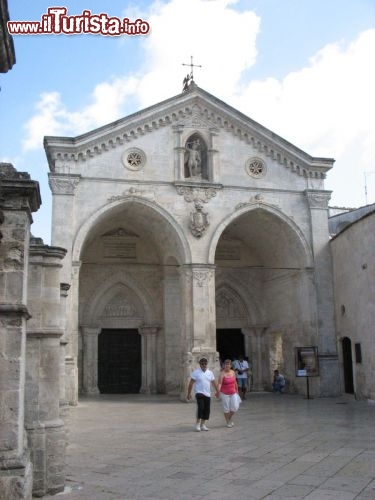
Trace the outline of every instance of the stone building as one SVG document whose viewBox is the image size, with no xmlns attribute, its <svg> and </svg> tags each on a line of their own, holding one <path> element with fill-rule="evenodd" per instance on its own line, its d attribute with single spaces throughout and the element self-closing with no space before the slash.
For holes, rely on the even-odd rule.
<svg viewBox="0 0 375 500">
<path fill-rule="evenodd" d="M 336 324 L 343 392 L 354 394 L 357 399 L 375 400 L 375 350 L 374 346 L 375 284 L 375 204 L 330 217 L 330 226 L 334 235 L 331 241 L 331 245 L 334 267 L 335 310 L 336 318 Z"/>
<path fill-rule="evenodd" d="M 165 393 L 185 397 L 186 383 L 199 357 L 204 354 L 217 372 L 220 358 L 243 354 L 249 357 L 253 371 L 252 390 L 269 390 L 273 369 L 280 368 L 288 380 L 288 391 L 305 394 L 305 380 L 296 376 L 296 347 L 316 346 L 319 354 L 319 374 L 309 382 L 312 395 L 328 396 L 340 393 L 339 362 L 334 322 L 333 280 L 328 225 L 328 201 L 331 193 L 324 189 L 324 177 L 333 164 L 333 159 L 312 157 L 192 83 L 184 93 L 76 138 L 45 137 L 45 147 L 50 169 L 49 180 L 53 195 L 52 246 L 30 235 L 32 216 L 41 203 L 38 183 L 8 164 L 0 164 L 0 328 L 0 489 L 8 500 L 61 491 L 64 486 L 65 437 L 64 416 L 68 404 L 76 405 L 79 393 Z"/>
<path fill-rule="evenodd" d="M 193 81 L 186 92 L 79 137 L 45 137 L 45 147 L 50 169 L 49 180 L 53 196 L 52 245 L 67 249 L 60 279 L 71 286 L 67 301 L 67 312 L 65 398 L 75 405 L 79 392 L 90 394 L 115 392 L 184 394 L 186 381 L 199 356 L 205 354 L 217 370 L 219 358 L 244 353 L 252 362 L 254 390 L 269 389 L 273 369 L 278 368 L 285 372 L 291 392 L 305 392 L 305 381 L 295 377 L 295 349 L 299 346 L 317 346 L 319 355 L 319 376 L 311 380 L 311 392 L 316 395 L 333 395 L 339 392 L 338 358 L 334 324 L 332 272 L 328 227 L 328 201 L 331 193 L 324 189 L 324 177 L 333 164 L 333 159 L 312 157 L 200 88 Z"/>
<path fill-rule="evenodd" d="M 0 73 L 5 73 L 12 68 L 16 61 L 13 40 L 7 29 L 7 21 L 9 21 L 9 17 L 8 4 L 7 0 L 0 0 Z"/>
<path fill-rule="evenodd" d="M 41 239 L 31 238 L 30 229 L 32 213 L 38 210 L 41 203 L 38 183 L 30 179 L 29 173 L 17 172 L 13 165 L 0 163 L 0 339 L 0 500 L 29 499 L 32 493 L 38 496 L 63 490 L 65 481 L 64 472 L 66 439 L 63 419 L 64 401 L 59 390 L 63 380 L 60 368 L 65 359 L 63 335 L 65 330 L 63 305 L 66 287 L 61 284 L 60 274 L 61 262 L 66 253 L 65 249 L 44 245 Z"/>
</svg>

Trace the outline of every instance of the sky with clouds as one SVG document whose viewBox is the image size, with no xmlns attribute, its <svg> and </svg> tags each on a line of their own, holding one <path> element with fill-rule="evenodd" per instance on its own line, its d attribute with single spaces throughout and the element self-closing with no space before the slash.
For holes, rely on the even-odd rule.
<svg viewBox="0 0 375 500">
<path fill-rule="evenodd" d="M 200 87 L 239 110 L 311 155 L 335 158 L 335 165 L 327 177 L 326 188 L 333 191 L 330 206 L 356 207 L 375 202 L 375 73 L 372 68 L 375 49 L 375 0 L 174 0 L 136 1 L 67 0 L 62 5 L 68 8 L 68 15 L 78 15 L 88 9 L 94 14 L 104 13 L 133 21 L 139 18 L 148 22 L 151 29 L 146 36 L 58 35 L 18 35 L 13 37 L 17 62 L 13 69 L 0 77 L 0 161 L 11 162 L 19 171 L 27 171 L 40 182 L 43 205 L 34 216 L 33 234 L 50 243 L 51 196 L 47 180 L 48 166 L 43 147 L 43 136 L 48 135 L 76 136 L 180 93 L 183 78 L 188 71 L 181 63 L 189 63 L 191 54 L 201 67 L 194 70 L 195 81 Z M 30 2 L 7 0 L 11 20 L 39 21 L 52 4 L 44 0 Z"/>
</svg>

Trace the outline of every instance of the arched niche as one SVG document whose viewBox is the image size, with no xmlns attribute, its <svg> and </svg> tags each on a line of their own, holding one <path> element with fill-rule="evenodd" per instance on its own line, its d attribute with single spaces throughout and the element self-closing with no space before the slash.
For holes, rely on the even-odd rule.
<svg viewBox="0 0 375 500">
<path fill-rule="evenodd" d="M 205 141 L 199 133 L 193 133 L 186 139 L 184 146 L 185 150 L 184 159 L 184 178 L 191 180 L 208 180 L 207 146 Z"/>
</svg>

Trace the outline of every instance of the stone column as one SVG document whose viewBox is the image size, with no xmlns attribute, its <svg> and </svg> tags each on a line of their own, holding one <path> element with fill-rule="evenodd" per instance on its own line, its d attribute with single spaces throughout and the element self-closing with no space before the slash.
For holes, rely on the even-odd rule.
<svg viewBox="0 0 375 500">
<path fill-rule="evenodd" d="M 82 388 L 82 392 L 87 395 L 95 395 L 99 394 L 98 381 L 98 337 L 101 330 L 100 328 L 93 328 L 85 326 L 82 326 L 83 347 L 82 356 L 82 369 L 83 373 L 82 380 L 83 387 Z"/>
<path fill-rule="evenodd" d="M 67 316 L 66 331 L 64 339 L 66 343 L 66 397 L 70 405 L 76 405 L 78 401 L 78 383 L 77 368 L 78 346 L 78 315 L 75 310 L 78 310 L 78 276 L 76 284 L 72 282 L 75 276 L 77 270 L 72 262 L 71 250 L 73 245 L 73 240 L 75 232 L 75 221 L 74 202 L 76 189 L 80 181 L 81 176 L 76 174 L 67 173 L 56 173 L 54 172 L 49 174 L 49 183 L 52 193 L 52 226 L 51 241 L 52 245 L 68 249 L 61 273 L 61 281 L 67 283 L 72 283 L 72 291 L 66 299 L 66 310 Z M 65 172 L 74 171 L 74 162 L 69 161 L 64 169 Z M 56 165 L 62 160 L 55 159 Z M 59 165 L 60 171 L 63 166 Z M 69 224 L 65 223 L 69 220 Z"/>
<path fill-rule="evenodd" d="M 333 275 L 331 249 L 329 243 L 328 216 L 328 203 L 332 192 L 326 191 L 305 190 L 310 210 L 312 245 L 314 260 L 314 278 L 316 297 L 316 325 L 318 340 L 320 375 L 320 396 L 333 396 L 339 394 L 340 390 L 339 383 L 339 372 L 337 348 L 335 332 L 334 315 Z"/>
<path fill-rule="evenodd" d="M 79 325 L 78 321 L 79 307 L 79 277 L 81 262 L 72 262 L 71 279 L 71 290 L 67 302 L 67 327 L 65 340 L 67 341 L 65 352 L 65 371 L 66 375 L 65 380 L 65 386 L 66 398 L 70 405 L 74 406 L 78 404 L 78 370 L 79 348 L 78 342 L 79 338 Z"/>
<path fill-rule="evenodd" d="M 165 381 L 165 387 L 167 394 L 178 394 L 180 389 L 180 378 L 179 373 L 181 369 L 181 329 L 180 325 L 181 319 L 181 303 L 180 282 L 176 267 L 172 266 L 166 267 L 163 283 L 164 295 L 164 321 L 163 325 L 164 337 L 164 349 Z"/>
<path fill-rule="evenodd" d="M 43 496 L 48 493 L 53 494 L 63 490 L 65 482 L 64 474 L 66 437 L 64 423 L 60 415 L 60 338 L 64 335 L 60 292 L 60 272 L 62 265 L 62 261 L 66 253 L 65 249 L 44 245 L 41 239 L 35 238 L 31 240 L 29 256 L 28 306 L 32 316 L 27 326 L 27 337 L 26 350 L 27 354 L 26 377 L 25 424 L 28 434 L 28 439 L 31 449 L 31 456 L 34 472 L 33 496 Z"/>
<path fill-rule="evenodd" d="M 253 383 L 252 387 L 254 391 L 264 391 L 267 384 L 265 380 L 264 357 L 263 353 L 264 349 L 263 346 L 266 332 L 268 327 L 265 325 L 254 325 L 242 330 L 245 336 L 245 340 L 247 352 L 252 352 L 252 359 Z"/>
<path fill-rule="evenodd" d="M 62 414 L 63 419 L 68 409 L 68 402 L 66 396 L 66 372 L 65 367 L 66 347 L 67 343 L 66 336 L 66 330 L 67 324 L 66 320 L 67 308 L 66 304 L 69 288 L 70 290 L 70 285 L 66 283 L 60 283 L 60 292 L 61 314 L 61 326 L 64 333 L 60 339 L 60 403 L 60 407 Z"/>
<path fill-rule="evenodd" d="M 18 172 L 12 165 L 0 163 L 0 220 L 1 228 L 0 251 L 0 487 L 1 497 L 8 500 L 31 499 L 32 485 L 32 467 L 26 445 L 24 426 L 25 376 L 26 346 L 26 321 L 30 317 L 26 305 L 28 265 L 28 248 L 30 235 L 31 213 L 39 209 L 41 202 L 38 182 L 30 180 L 29 174 Z"/>
<path fill-rule="evenodd" d="M 156 394 L 157 390 L 156 365 L 157 363 L 156 337 L 158 332 L 158 327 L 152 326 L 144 326 L 139 329 L 142 339 L 142 383 L 140 393 L 147 394 Z"/>
<path fill-rule="evenodd" d="M 219 167 L 217 159 L 218 150 L 216 146 L 216 138 L 218 134 L 217 129 L 210 129 L 210 146 L 207 152 L 208 156 L 208 179 L 212 182 L 218 182 L 220 177 L 219 176 Z"/>
<path fill-rule="evenodd" d="M 185 179 L 184 164 L 185 153 L 185 149 L 182 144 L 182 135 L 183 127 L 179 125 L 173 127 L 175 135 L 175 149 L 174 147 L 175 155 L 175 175 L 174 180 L 181 180 Z"/>
<path fill-rule="evenodd" d="M 184 284 L 186 288 L 182 291 L 186 297 L 184 303 L 187 308 L 184 312 L 188 320 L 188 325 L 191 321 L 191 337 L 186 350 L 195 353 L 199 356 L 200 353 L 216 353 L 216 343 L 215 288 L 215 269 L 214 265 L 198 264 L 187 265 L 182 267 L 185 277 Z"/>
<path fill-rule="evenodd" d="M 213 265 L 201 264 L 182 265 L 181 270 L 182 310 L 183 347 L 182 358 L 183 369 L 181 375 L 181 391 L 180 396 L 182 400 L 186 400 L 186 392 L 187 368 L 195 369 L 198 365 L 199 358 L 203 355 L 208 359 L 210 368 L 217 376 L 220 370 L 219 359 L 216 349 L 216 338 L 215 283 L 215 268 Z"/>
</svg>

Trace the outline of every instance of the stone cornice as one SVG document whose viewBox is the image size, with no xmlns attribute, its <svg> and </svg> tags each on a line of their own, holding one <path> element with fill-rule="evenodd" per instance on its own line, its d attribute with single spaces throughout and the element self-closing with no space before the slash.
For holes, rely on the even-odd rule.
<svg viewBox="0 0 375 500">
<path fill-rule="evenodd" d="M 6 317 L 7 316 L 18 316 L 25 317 L 27 320 L 31 318 L 31 316 L 26 306 L 27 305 L 19 304 L 14 304 L 0 303 L 0 316 Z"/>
<path fill-rule="evenodd" d="M 31 212 L 36 212 L 39 208 L 41 204 L 41 199 L 39 183 L 30 179 L 30 174 L 23 172 L 19 172 L 10 164 L 4 163 L 0 163 L 0 201 L 3 207 L 6 208 L 15 210 L 28 208 Z M 16 199 L 20 200 L 15 203 Z"/>
<path fill-rule="evenodd" d="M 184 93 L 179 95 L 88 133 L 74 138 L 64 137 L 45 137 L 44 144 L 51 172 L 57 171 L 55 165 L 83 161 L 112 149 L 134 141 L 138 138 L 162 127 L 169 126 L 177 127 L 192 126 L 192 117 L 196 120 L 200 119 L 213 130 L 225 130 L 251 146 L 256 152 L 272 159 L 298 175 L 311 178 L 321 179 L 325 178 L 326 172 L 333 167 L 334 160 L 330 158 L 324 158 L 312 157 L 260 124 L 196 86 L 191 92 Z"/>
</svg>

